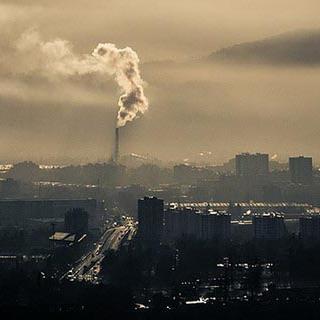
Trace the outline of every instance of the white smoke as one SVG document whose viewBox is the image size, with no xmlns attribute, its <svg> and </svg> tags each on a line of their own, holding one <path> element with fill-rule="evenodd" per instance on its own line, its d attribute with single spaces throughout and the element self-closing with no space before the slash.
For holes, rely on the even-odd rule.
<svg viewBox="0 0 320 320">
<path fill-rule="evenodd" d="M 78 55 L 74 53 L 71 45 L 68 41 L 59 39 L 47 42 L 43 41 L 37 31 L 33 29 L 26 31 L 16 42 L 18 66 L 20 64 L 20 71 L 25 73 L 37 71 L 46 76 L 58 75 L 71 76 L 77 74 L 82 75 L 92 73 L 98 73 L 107 74 L 113 76 L 119 86 L 121 93 L 118 103 L 119 109 L 117 119 L 117 127 L 121 127 L 147 111 L 148 107 L 148 101 L 144 93 L 143 86 L 143 81 L 140 75 L 139 66 L 139 58 L 136 52 L 129 47 L 122 49 L 118 49 L 114 44 L 108 43 L 101 43 L 95 48 L 91 54 Z"/>
</svg>

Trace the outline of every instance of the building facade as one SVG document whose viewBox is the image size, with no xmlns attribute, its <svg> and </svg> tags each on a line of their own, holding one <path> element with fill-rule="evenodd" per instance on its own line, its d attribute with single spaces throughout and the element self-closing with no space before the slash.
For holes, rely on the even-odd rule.
<svg viewBox="0 0 320 320">
<path fill-rule="evenodd" d="M 272 213 L 266 213 L 254 215 L 252 218 L 253 227 L 254 231 L 254 238 L 258 240 L 278 240 L 282 238 L 286 235 L 286 229 L 283 214 L 271 212 Z"/>
<path fill-rule="evenodd" d="M 151 246 L 152 247 L 160 245 L 162 237 L 163 232 L 164 214 L 164 201 L 155 197 L 146 197 L 138 200 L 138 236 L 141 243 L 147 246 Z"/>
<path fill-rule="evenodd" d="M 181 209 L 167 209 L 165 212 L 164 221 L 164 235 L 165 241 L 173 241 L 181 238 L 184 236 L 190 236 L 194 237 L 199 238 L 201 233 L 201 222 L 200 215 L 199 211 L 188 208 L 183 208 Z"/>
<path fill-rule="evenodd" d="M 164 234 L 165 241 L 172 241 L 180 239 L 184 237 L 191 237 L 203 240 L 226 240 L 230 239 L 231 231 L 231 215 L 225 212 L 216 212 L 212 210 L 196 210 L 189 208 L 184 208 L 182 209 L 169 209 L 165 211 Z"/>
<path fill-rule="evenodd" d="M 305 157 L 302 156 L 298 157 L 290 157 L 289 160 L 289 168 L 291 181 L 295 183 L 310 184 L 311 184 L 313 179 L 312 158 L 310 157 Z"/>
<path fill-rule="evenodd" d="M 235 159 L 236 171 L 236 175 L 240 177 L 242 176 L 247 177 L 245 176 L 267 175 L 269 172 L 269 158 L 268 154 L 262 154 L 258 153 L 256 154 L 242 153 L 244 154 L 240 154 L 236 155 Z"/>
<path fill-rule="evenodd" d="M 318 215 L 310 215 L 312 216 L 307 216 L 299 218 L 299 230 L 300 238 L 304 240 L 311 240 L 316 241 L 320 240 L 320 216 Z"/>
</svg>

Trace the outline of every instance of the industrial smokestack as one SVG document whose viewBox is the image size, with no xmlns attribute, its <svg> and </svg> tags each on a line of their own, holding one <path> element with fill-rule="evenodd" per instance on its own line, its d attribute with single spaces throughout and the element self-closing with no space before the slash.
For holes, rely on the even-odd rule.
<svg viewBox="0 0 320 320">
<path fill-rule="evenodd" d="M 55 75 L 57 74 L 66 76 L 81 75 L 97 73 L 113 76 L 120 89 L 120 96 L 118 102 L 117 127 L 121 127 L 132 121 L 143 114 L 148 110 L 149 104 L 148 100 L 144 93 L 144 82 L 141 76 L 139 66 L 140 61 L 138 55 L 132 48 L 128 47 L 120 49 L 111 43 L 99 43 L 95 49 L 89 54 L 78 55 L 73 52 L 72 46 L 68 41 L 61 39 L 56 39 L 52 41 L 43 41 L 39 33 L 35 29 L 31 29 L 22 34 L 16 43 L 17 50 L 24 55 L 30 55 L 32 58 L 32 63 L 28 66 L 28 70 L 42 71 L 44 75 Z"/>
<path fill-rule="evenodd" d="M 116 163 L 118 163 L 119 159 L 119 127 L 116 127 L 115 130 L 115 141 L 114 148 L 113 161 Z"/>
</svg>

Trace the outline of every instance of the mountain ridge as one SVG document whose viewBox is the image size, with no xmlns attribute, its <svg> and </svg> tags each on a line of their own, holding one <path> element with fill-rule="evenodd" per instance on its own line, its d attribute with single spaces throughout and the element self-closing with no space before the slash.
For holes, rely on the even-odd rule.
<svg viewBox="0 0 320 320">
<path fill-rule="evenodd" d="M 240 43 L 220 49 L 211 53 L 206 59 L 212 62 L 227 61 L 244 63 L 277 64 L 285 64 L 290 65 L 294 64 L 299 65 L 299 64 L 308 65 L 320 64 L 320 29 L 310 29 L 306 30 L 301 30 L 284 33 L 254 41 Z"/>
</svg>

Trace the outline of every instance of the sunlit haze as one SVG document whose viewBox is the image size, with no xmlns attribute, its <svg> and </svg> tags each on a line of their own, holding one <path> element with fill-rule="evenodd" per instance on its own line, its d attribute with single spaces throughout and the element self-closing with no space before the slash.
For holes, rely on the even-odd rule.
<svg viewBox="0 0 320 320">
<path fill-rule="evenodd" d="M 77 56 L 89 55 L 99 43 L 113 43 L 119 48 L 131 47 L 138 55 L 145 94 L 149 100 L 149 110 L 134 121 L 127 124 L 120 132 L 121 153 L 146 155 L 167 161 L 180 161 L 187 159 L 202 162 L 201 153 L 211 153 L 206 161 L 215 164 L 222 163 L 240 152 L 264 152 L 277 155 L 283 162 L 291 155 L 308 154 L 317 162 L 320 157 L 318 142 L 320 128 L 318 124 L 320 94 L 319 87 L 320 40 L 319 1 L 277 0 L 260 1 L 240 0 L 219 1 L 169 0 L 151 2 L 146 0 L 72 1 L 1 0 L 0 5 L 1 48 L 0 68 L 0 155 L 3 162 L 15 162 L 27 159 L 43 163 L 84 163 L 92 161 L 104 161 L 110 158 L 114 136 L 115 119 L 118 109 L 119 89 L 111 75 L 98 73 L 80 74 L 67 69 L 64 73 L 52 71 L 52 53 L 36 52 L 35 41 L 64 43 Z M 55 57 L 66 53 L 54 51 Z"/>
</svg>

